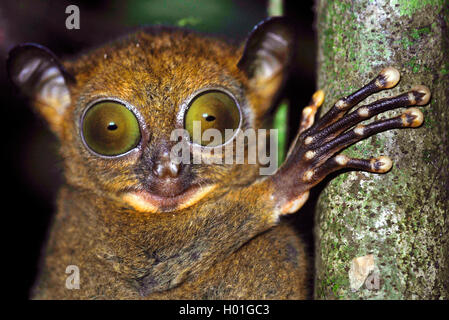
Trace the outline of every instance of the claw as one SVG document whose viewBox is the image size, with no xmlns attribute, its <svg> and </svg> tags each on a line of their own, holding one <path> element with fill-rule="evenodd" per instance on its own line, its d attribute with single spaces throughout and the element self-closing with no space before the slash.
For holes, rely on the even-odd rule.
<svg viewBox="0 0 449 320">
<path fill-rule="evenodd" d="M 403 122 L 404 127 L 418 127 L 423 123 L 424 119 L 423 113 L 417 108 L 408 108 L 401 116 L 401 118 Z"/>
<path fill-rule="evenodd" d="M 429 88 L 423 85 L 416 85 L 410 90 L 422 94 L 422 97 L 418 100 L 416 104 L 419 105 L 425 105 L 429 102 L 431 95 Z"/>
<path fill-rule="evenodd" d="M 379 84 L 378 88 L 386 89 L 393 88 L 398 83 L 400 79 L 400 75 L 399 71 L 395 68 L 391 67 L 387 67 L 382 70 L 379 74 L 380 77 L 376 80 Z"/>
<path fill-rule="evenodd" d="M 371 166 L 371 171 L 373 172 L 384 173 L 389 171 L 392 167 L 392 161 L 389 157 L 383 156 L 381 156 L 377 158 L 373 158 L 370 162 Z"/>
</svg>

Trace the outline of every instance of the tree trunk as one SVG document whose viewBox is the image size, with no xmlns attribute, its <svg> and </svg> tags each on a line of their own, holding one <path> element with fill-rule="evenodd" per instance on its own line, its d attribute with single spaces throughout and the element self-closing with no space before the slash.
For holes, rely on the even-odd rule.
<svg viewBox="0 0 449 320">
<path fill-rule="evenodd" d="M 316 261 L 315 298 L 320 299 L 449 299 L 449 293 L 449 115 L 449 3 L 445 0 L 367 0 L 345 1 L 316 0 L 318 41 L 318 87 L 325 91 L 327 100 L 321 112 L 327 111 L 337 99 L 347 95 L 372 79 L 383 67 L 394 66 L 401 72 L 401 81 L 397 87 L 368 98 L 365 103 L 407 91 L 413 84 L 425 84 L 432 92 L 431 104 L 421 108 L 425 116 L 425 122 L 420 128 L 387 131 L 358 143 L 344 152 L 349 156 L 361 158 L 384 155 L 390 156 L 394 164 L 392 170 L 386 174 L 355 172 L 341 174 L 328 183 L 318 201 L 316 217 Z M 399 114 L 399 109 L 374 117 L 378 119 Z"/>
</svg>

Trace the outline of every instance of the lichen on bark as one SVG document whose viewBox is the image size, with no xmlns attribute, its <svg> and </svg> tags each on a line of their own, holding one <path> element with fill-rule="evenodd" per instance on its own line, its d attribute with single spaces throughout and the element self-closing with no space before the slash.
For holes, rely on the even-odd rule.
<svg viewBox="0 0 449 320">
<path fill-rule="evenodd" d="M 348 95 L 375 76 L 385 66 L 394 66 L 401 72 L 401 80 L 398 86 L 368 98 L 364 103 L 405 92 L 415 84 L 424 84 L 432 90 L 431 104 L 421 108 L 425 116 L 425 122 L 421 128 L 394 130 L 382 133 L 358 143 L 343 152 L 348 156 L 363 158 L 386 155 L 392 158 L 394 165 L 390 172 L 382 175 L 362 172 L 343 173 L 330 181 L 319 198 L 316 215 L 316 258 L 315 299 L 449 299 L 449 70 L 449 3 L 445 0 L 408 1 L 404 0 L 367 0 L 345 1 L 317 0 L 316 7 L 318 42 L 318 87 L 325 91 L 327 100 L 321 111 L 327 111 L 338 98 Z M 349 272 L 352 259 L 373 254 L 379 281 L 378 289 L 365 284 L 359 290 L 350 290 Z M 397 115 L 402 110 L 393 110 L 375 117 L 367 122 Z"/>
</svg>

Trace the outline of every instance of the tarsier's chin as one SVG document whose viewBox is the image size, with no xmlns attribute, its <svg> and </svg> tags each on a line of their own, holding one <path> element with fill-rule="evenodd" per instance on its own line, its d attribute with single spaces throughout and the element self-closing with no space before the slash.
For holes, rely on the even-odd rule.
<svg viewBox="0 0 449 320">
<path fill-rule="evenodd" d="M 181 29 L 160 27 L 144 29 L 72 60 L 61 62 L 47 48 L 32 44 L 20 45 L 11 51 L 8 60 L 8 70 L 11 80 L 27 97 L 60 141 L 65 171 L 65 182 L 58 196 L 58 210 L 51 229 L 41 273 L 32 294 L 35 299 L 300 299 L 308 298 L 308 264 L 302 242 L 290 226 L 279 219 L 283 215 L 296 212 L 307 200 L 310 189 L 330 173 L 343 168 L 379 173 L 388 172 L 393 162 L 385 155 L 362 160 L 350 158 L 339 153 L 352 144 L 382 131 L 420 126 L 424 116 L 417 107 L 408 108 L 399 116 L 361 124 L 365 120 L 388 110 L 428 104 L 430 90 L 421 84 L 402 94 L 358 106 L 368 96 L 396 85 L 400 78 L 398 70 L 386 66 L 375 78 L 355 93 L 337 100 L 331 109 L 315 122 L 315 114 L 325 98 L 320 90 L 313 95 L 310 105 L 304 108 L 299 130 L 284 162 L 274 174 L 261 176 L 259 164 L 223 162 L 227 151 L 237 152 L 239 134 L 269 126 L 267 119 L 282 93 L 295 49 L 295 30 L 287 19 L 278 17 L 265 20 L 252 31 L 246 43 L 238 49 L 220 40 Z M 172 151 L 179 147 L 193 157 L 207 153 L 210 162 L 193 163 L 173 160 Z M 66 267 L 76 265 L 79 269 L 79 289 L 66 287 Z M 211 144 L 205 133 L 211 128 L 220 137 Z M 184 133 L 177 139 L 171 138 L 176 129 Z M 201 135 L 194 134 L 199 122 Z M 235 134 L 225 135 L 230 128 Z"/>
</svg>

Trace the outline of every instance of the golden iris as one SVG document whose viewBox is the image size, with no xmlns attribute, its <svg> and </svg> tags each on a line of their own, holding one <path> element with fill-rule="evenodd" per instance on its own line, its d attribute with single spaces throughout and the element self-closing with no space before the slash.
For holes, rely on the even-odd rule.
<svg viewBox="0 0 449 320">
<path fill-rule="evenodd" d="M 217 146 L 226 142 L 226 138 L 231 138 L 225 136 L 225 129 L 237 129 L 240 122 L 240 113 L 235 101 L 226 93 L 219 91 L 210 91 L 202 93 L 193 99 L 186 113 L 184 123 L 185 129 L 189 132 L 192 142 L 205 146 Z M 208 129 L 217 129 L 221 134 L 221 138 L 218 142 L 216 138 L 211 138 L 211 140 L 203 139 L 203 133 Z M 194 134 L 194 121 L 198 121 L 201 126 L 200 134 Z"/>
<path fill-rule="evenodd" d="M 82 129 L 83 136 L 86 143 L 93 151 L 101 155 L 108 156 L 114 156 L 126 153 L 137 146 L 141 137 L 139 124 L 133 112 L 120 103 L 112 101 L 105 101 L 94 104 L 86 113 L 83 120 Z"/>
</svg>

